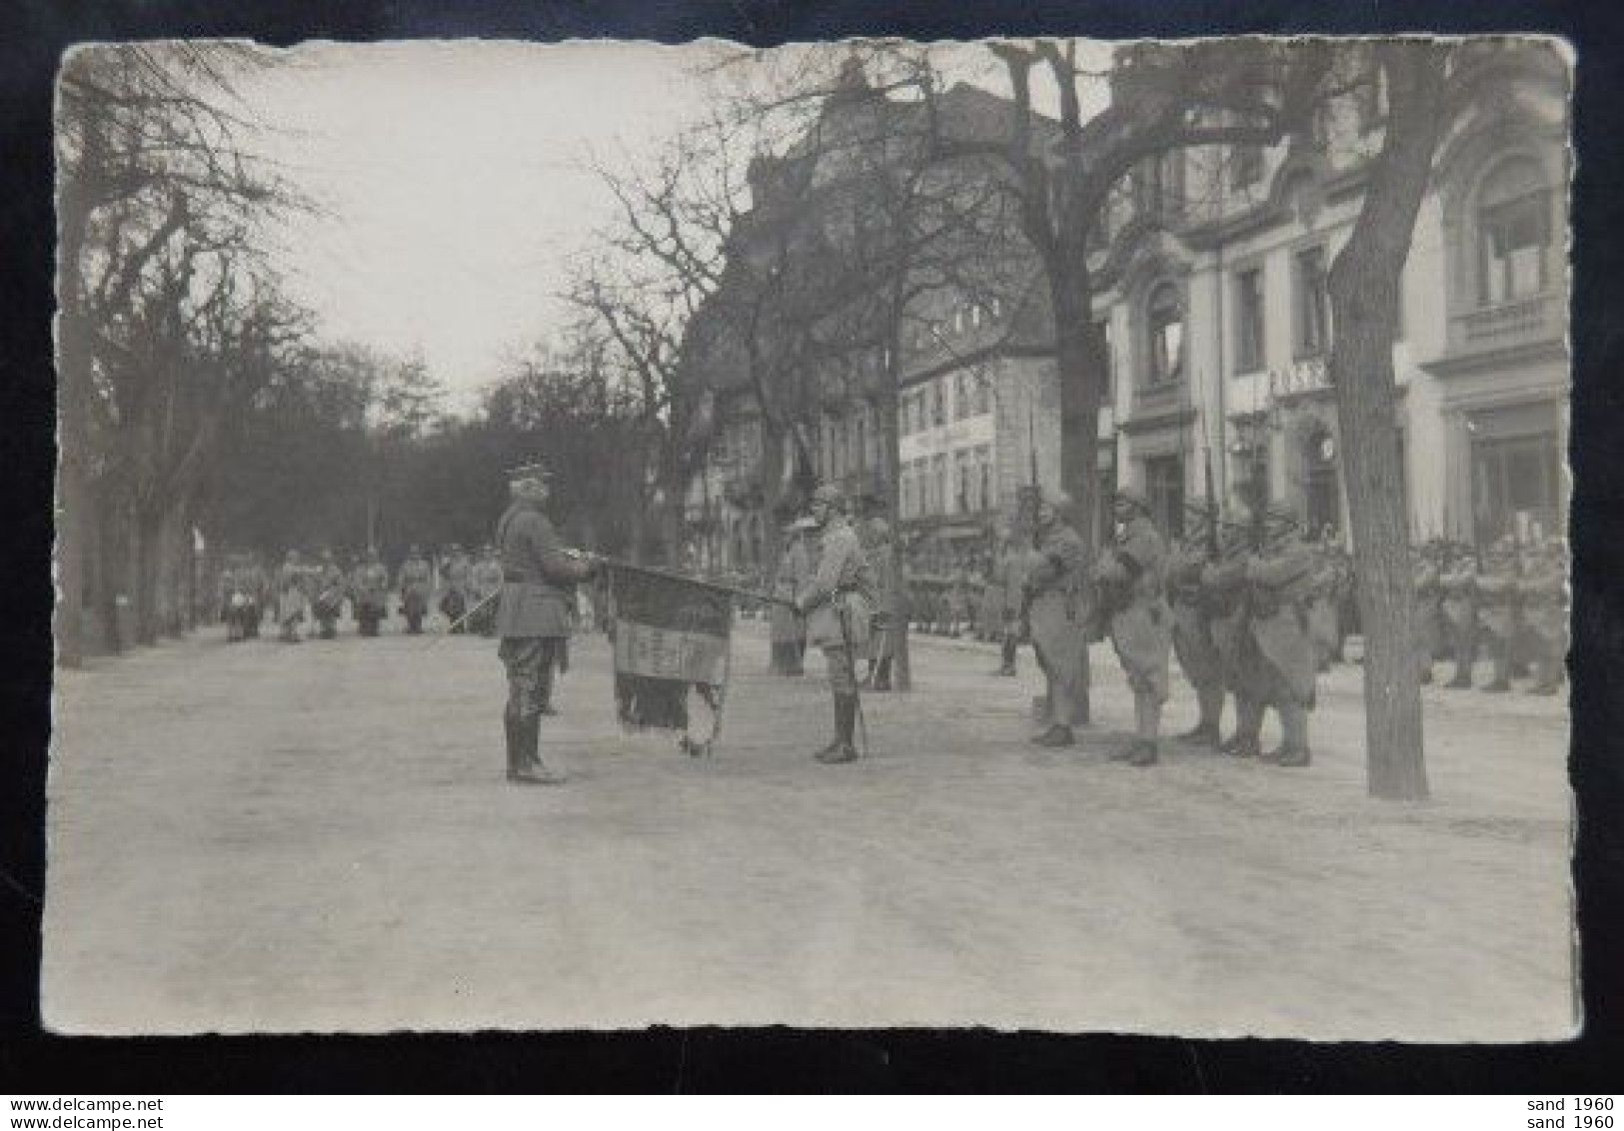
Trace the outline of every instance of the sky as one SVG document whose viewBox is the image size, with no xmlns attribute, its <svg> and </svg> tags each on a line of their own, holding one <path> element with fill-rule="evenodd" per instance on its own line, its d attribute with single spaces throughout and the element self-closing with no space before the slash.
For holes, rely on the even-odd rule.
<svg viewBox="0 0 1624 1131">
<path fill-rule="evenodd" d="M 304 46 L 240 89 L 266 131 L 258 146 L 296 186 L 321 205 L 320 214 L 294 217 L 276 234 L 277 256 L 292 295 L 317 312 L 325 339 L 359 342 L 393 354 L 420 357 L 451 394 L 450 408 L 471 408 L 479 389 L 501 375 L 504 360 L 562 329 L 569 311 L 556 296 L 566 284 L 568 265 L 614 217 L 613 202 L 586 163 L 593 154 L 612 166 L 635 161 L 702 119 L 716 94 L 700 70 L 717 58 L 721 45 L 420 43 Z M 952 77 L 998 89 L 1000 75 L 984 49 L 965 47 L 945 52 Z"/>
</svg>

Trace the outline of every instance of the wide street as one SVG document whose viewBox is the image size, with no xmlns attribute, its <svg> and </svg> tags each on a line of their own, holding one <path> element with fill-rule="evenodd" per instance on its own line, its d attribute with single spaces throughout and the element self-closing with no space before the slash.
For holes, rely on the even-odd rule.
<svg viewBox="0 0 1624 1131">
<path fill-rule="evenodd" d="M 916 691 L 864 699 L 872 758 L 836 768 L 811 761 L 830 726 L 822 680 L 769 677 L 762 626 L 739 628 L 723 738 L 713 759 L 688 759 L 667 735 L 622 735 L 614 722 L 607 647 L 600 637 L 580 638 L 543 745 L 574 777 L 563 789 L 515 788 L 503 782 L 500 716 L 504 685 L 493 642 L 471 637 L 359 640 L 228 645 L 221 629 L 61 674 L 49 799 L 50 842 L 43 993 L 46 1024 L 69 1033 L 623 1027 L 647 1024 L 935 1025 L 1438 1040 L 1556 1038 L 1573 1032 L 1566 709 L 1561 700 L 1427 689 L 1429 803 L 1389 804 L 1365 796 L 1358 667 L 1323 676 L 1311 769 L 1287 770 L 1167 745 L 1162 765 L 1142 771 L 1106 760 L 1133 713 L 1110 646 L 1095 647 L 1096 721 L 1076 750 L 1048 751 L 1027 744 L 1029 700 L 1040 684 L 1028 650 L 1018 679 L 996 679 L 991 648 L 916 638 Z M 1177 676 L 1166 730 L 1193 722 L 1193 696 Z"/>
</svg>

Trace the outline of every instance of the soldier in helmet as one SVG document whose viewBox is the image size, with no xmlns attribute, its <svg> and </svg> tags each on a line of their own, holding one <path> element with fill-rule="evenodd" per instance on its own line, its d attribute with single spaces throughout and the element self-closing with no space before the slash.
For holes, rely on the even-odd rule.
<svg viewBox="0 0 1624 1131">
<path fill-rule="evenodd" d="M 561 784 L 566 777 L 543 762 L 539 749 L 540 726 L 550 698 L 552 676 L 561 643 L 567 639 L 572 627 L 572 595 L 576 584 L 597 572 L 597 558 L 566 549 L 544 509 L 550 495 L 547 468 L 537 462 L 513 469 L 509 476 L 512 501 L 499 520 L 496 540 L 501 558 L 503 579 L 497 615 L 497 631 L 502 640 L 498 650 L 508 679 L 508 697 L 504 712 L 508 781 L 520 784 Z"/>
<path fill-rule="evenodd" d="M 1511 651 L 1521 631 L 1521 617 L 1517 592 L 1519 568 L 1515 541 L 1508 535 L 1495 542 L 1487 553 L 1475 587 L 1479 627 L 1492 661 L 1493 673 L 1491 682 L 1483 689 L 1492 692 L 1504 692 L 1510 690 Z"/>
<path fill-rule="evenodd" d="M 387 618 L 389 575 L 376 547 L 369 547 L 364 561 L 355 571 L 352 583 L 354 611 L 361 637 L 378 637 L 380 623 Z"/>
<path fill-rule="evenodd" d="M 1432 666 L 1439 649 L 1442 627 L 1441 542 L 1433 538 L 1412 553 L 1412 566 L 1414 581 L 1414 634 L 1415 656 L 1419 680 L 1423 686 L 1433 683 Z"/>
<path fill-rule="evenodd" d="M 312 601 L 312 612 L 319 626 L 319 637 L 329 640 L 336 638 L 336 624 L 341 614 L 346 587 L 345 576 L 330 549 L 324 549 L 313 571 L 314 595 Z"/>
<path fill-rule="evenodd" d="M 1530 694 L 1553 695 L 1559 692 L 1563 679 L 1563 663 L 1567 648 L 1568 616 L 1566 600 L 1567 568 L 1565 542 L 1551 537 L 1535 547 L 1518 586 L 1525 628 L 1533 643 L 1534 684 L 1528 689 Z"/>
<path fill-rule="evenodd" d="M 1452 689 L 1470 688 L 1477 647 L 1477 621 L 1476 598 L 1477 564 L 1470 548 L 1451 542 L 1439 577 L 1440 611 L 1447 650 L 1454 663 L 1454 675 L 1445 686 Z"/>
<path fill-rule="evenodd" d="M 469 620 L 469 630 L 487 637 L 494 635 L 495 627 L 495 595 L 499 592 L 502 581 L 502 570 L 493 545 L 486 543 L 470 570 L 470 582 L 473 600 L 477 610 Z"/>
<path fill-rule="evenodd" d="M 820 485 L 812 495 L 810 510 L 816 533 L 815 556 L 811 574 L 797 595 L 794 606 L 807 618 L 807 636 L 809 644 L 823 648 L 828 679 L 834 703 L 835 738 L 815 755 L 821 763 L 844 763 L 857 759 L 854 737 L 858 707 L 857 658 L 868 643 L 874 604 L 874 580 L 857 536 L 841 511 L 839 494 L 832 486 Z"/>
<path fill-rule="evenodd" d="M 1089 722 L 1089 663 L 1088 656 L 1090 603 L 1086 577 L 1087 549 L 1082 539 L 1061 514 L 1070 504 L 1070 498 L 1062 491 L 1047 496 L 1034 489 L 1027 494 L 1025 506 L 1032 519 L 1035 547 L 1031 568 L 1026 573 L 1022 607 L 1023 635 L 1030 637 L 1045 680 L 1044 717 L 1046 728 L 1031 740 L 1037 745 L 1063 748 L 1076 742 L 1072 727 Z"/>
<path fill-rule="evenodd" d="M 897 601 L 898 590 L 894 575 L 890 526 L 882 516 L 872 515 L 864 524 L 863 549 L 874 578 L 875 608 L 871 624 L 871 640 L 868 661 L 868 674 L 863 686 L 878 692 L 889 692 L 892 687 L 892 671 L 899 620 Z"/>
<path fill-rule="evenodd" d="M 424 619 L 428 612 L 433 582 L 432 567 L 417 545 L 413 544 L 399 570 L 398 585 L 401 596 L 401 611 L 407 621 L 407 634 L 421 634 Z"/>
<path fill-rule="evenodd" d="M 465 629 L 463 619 L 471 605 L 470 595 L 471 569 L 472 563 L 460 544 L 453 543 L 447 548 L 444 571 L 444 589 L 439 604 L 440 610 L 447 619 L 452 633 L 461 634 Z"/>
<path fill-rule="evenodd" d="M 1277 709 L 1283 732 L 1282 746 L 1264 758 L 1290 768 L 1309 765 L 1308 716 L 1314 705 L 1318 665 L 1307 625 L 1306 604 L 1315 572 L 1314 556 L 1300 537 L 1300 524 L 1294 512 L 1278 506 L 1267 511 L 1266 540 L 1263 549 L 1246 563 L 1245 574 L 1250 590 L 1250 632 L 1261 660 L 1260 675 L 1266 704 Z"/>
<path fill-rule="evenodd" d="M 1185 536 L 1168 557 L 1167 593 L 1171 611 L 1173 648 L 1184 674 L 1196 692 L 1199 712 L 1196 726 L 1180 736 L 1182 741 L 1217 748 L 1221 741 L 1221 722 L 1225 693 L 1223 660 L 1212 632 L 1215 607 L 1202 580 L 1204 568 L 1216 559 L 1217 531 L 1210 528 L 1215 516 L 1200 508 L 1190 507 L 1187 512 Z"/>
<path fill-rule="evenodd" d="M 800 516 L 785 526 L 783 541 L 772 587 L 773 595 L 792 603 L 811 574 L 811 558 L 807 537 L 814 527 L 810 516 Z M 791 605 L 775 604 L 769 614 L 769 636 L 771 652 L 771 671 L 777 675 L 796 676 L 804 674 L 804 651 L 806 640 L 806 621 Z"/>
<path fill-rule="evenodd" d="M 310 578 L 305 564 L 297 549 L 289 549 L 277 576 L 277 621 L 280 629 L 279 640 L 285 643 L 300 643 L 299 628 L 308 614 Z"/>
<path fill-rule="evenodd" d="M 1135 741 L 1116 756 L 1136 766 L 1149 766 L 1157 762 L 1160 712 L 1168 694 L 1169 658 L 1172 645 L 1172 617 L 1164 596 L 1167 545 L 1150 516 L 1150 506 L 1143 496 L 1128 488 L 1118 491 L 1112 504 L 1118 533 L 1114 544 L 1103 551 L 1094 573 L 1102 616 L 1106 618 L 1112 642 L 1135 699 Z"/>
</svg>

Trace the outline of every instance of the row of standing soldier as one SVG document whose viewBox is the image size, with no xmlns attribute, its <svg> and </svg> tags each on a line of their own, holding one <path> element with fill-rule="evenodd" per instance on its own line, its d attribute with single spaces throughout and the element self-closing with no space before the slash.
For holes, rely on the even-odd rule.
<svg viewBox="0 0 1624 1131">
<path fill-rule="evenodd" d="M 393 579 L 376 550 L 369 551 L 351 570 L 345 570 L 328 550 L 312 560 L 291 549 L 273 575 L 266 572 L 250 554 L 231 555 L 220 576 L 220 610 L 231 641 L 257 637 L 266 612 L 272 613 L 283 642 L 299 642 L 303 624 L 313 621 L 321 638 L 334 639 L 345 601 L 349 601 L 361 636 L 378 636 L 381 624 L 388 619 L 390 592 L 399 592 L 399 609 L 409 634 L 421 634 L 435 593 L 435 568 L 428 558 L 413 545 Z M 494 630 L 494 599 L 502 579 L 494 548 L 487 545 L 476 559 L 453 544 L 441 559 L 439 608 L 455 632 L 472 631 L 491 636 Z"/>
</svg>

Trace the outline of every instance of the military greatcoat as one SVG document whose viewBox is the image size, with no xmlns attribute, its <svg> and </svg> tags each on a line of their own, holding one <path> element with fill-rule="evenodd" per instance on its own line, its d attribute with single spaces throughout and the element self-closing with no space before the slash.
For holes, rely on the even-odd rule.
<svg viewBox="0 0 1624 1131">
<path fill-rule="evenodd" d="M 807 611 L 807 636 L 809 645 L 827 648 L 852 647 L 854 656 L 867 646 L 874 607 L 874 578 L 856 533 L 844 518 L 837 515 L 830 518 L 817 537 L 815 565 L 797 595 L 798 604 Z"/>
<path fill-rule="evenodd" d="M 550 520 L 537 503 L 523 499 L 512 502 L 498 521 L 497 542 L 503 577 L 496 622 L 497 635 L 503 638 L 562 638 L 570 636 L 573 624 L 573 586 L 593 573 L 590 563 L 568 553 Z"/>
<path fill-rule="evenodd" d="M 1115 593 L 1109 604 L 1109 627 L 1113 645 L 1133 691 L 1161 704 L 1168 695 L 1169 659 L 1172 646 L 1172 616 L 1164 596 L 1167 553 L 1166 544 L 1152 521 L 1141 513 L 1126 524 L 1115 546 L 1103 555 L 1096 575 L 1103 593 Z"/>
<path fill-rule="evenodd" d="M 1268 694 L 1263 697 L 1267 703 L 1313 707 L 1318 666 L 1314 643 L 1308 631 L 1306 603 L 1314 581 L 1315 567 L 1314 553 L 1297 538 L 1284 539 L 1246 565 L 1246 576 L 1251 588 L 1250 630 L 1263 659 Z"/>
</svg>

